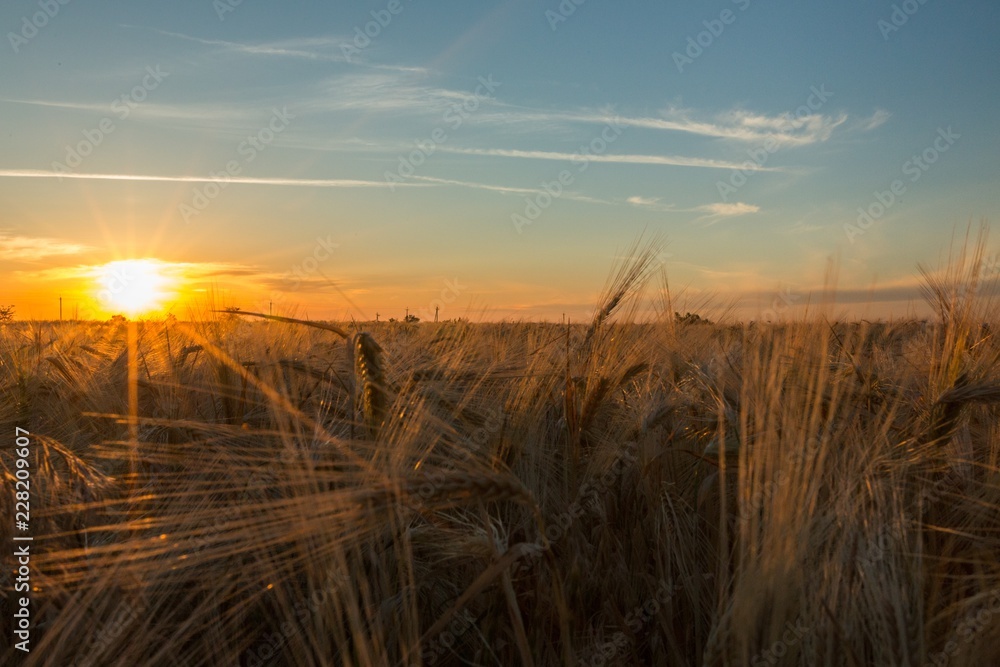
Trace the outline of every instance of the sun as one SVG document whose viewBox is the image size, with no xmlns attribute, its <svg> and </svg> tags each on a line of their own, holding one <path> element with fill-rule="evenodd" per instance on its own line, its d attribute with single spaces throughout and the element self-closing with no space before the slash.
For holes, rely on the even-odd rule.
<svg viewBox="0 0 1000 667">
<path fill-rule="evenodd" d="M 97 268 L 95 279 L 97 283 L 98 297 L 101 307 L 110 312 L 135 316 L 149 313 L 160 309 L 166 299 L 170 296 L 175 280 L 165 272 L 165 265 L 157 260 L 145 259 L 131 259 L 110 262 Z"/>
</svg>

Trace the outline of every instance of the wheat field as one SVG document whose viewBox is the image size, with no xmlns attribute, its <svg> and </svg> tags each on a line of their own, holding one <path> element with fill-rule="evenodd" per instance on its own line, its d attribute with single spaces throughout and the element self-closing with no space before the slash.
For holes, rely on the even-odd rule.
<svg viewBox="0 0 1000 667">
<path fill-rule="evenodd" d="M 987 324 L 996 318 L 991 300 L 975 296 L 982 244 L 956 259 L 943 274 L 925 272 L 926 296 L 939 315 L 929 322 L 843 322 L 821 310 L 775 325 L 676 319 L 653 271 L 656 248 L 643 245 L 613 273 L 590 322 L 581 323 L 321 323 L 208 310 L 190 321 L 20 322 L 0 327 L 0 422 L 4 433 L 31 432 L 34 646 L 22 657 L 12 647 L 13 574 L 2 573 L 3 662 L 43 665 L 1000 665 L 1000 430 L 1000 346 Z M 0 461 L 7 481 L 15 479 L 12 447 L 4 447 Z M 13 496 L 0 494 L 0 516 L 14 516 Z M 9 545 L 14 527 L 3 522 L 0 537 Z M 653 299 L 661 315 L 638 316 Z"/>
</svg>

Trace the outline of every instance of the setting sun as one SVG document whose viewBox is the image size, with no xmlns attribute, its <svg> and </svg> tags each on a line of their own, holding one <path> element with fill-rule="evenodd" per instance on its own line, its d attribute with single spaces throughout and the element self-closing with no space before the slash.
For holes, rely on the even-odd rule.
<svg viewBox="0 0 1000 667">
<path fill-rule="evenodd" d="M 174 286 L 175 280 L 165 273 L 164 266 L 155 260 L 139 259 L 114 261 L 97 268 L 96 277 L 99 302 L 103 308 L 109 311 L 133 316 L 148 313 L 160 309 Z"/>
</svg>

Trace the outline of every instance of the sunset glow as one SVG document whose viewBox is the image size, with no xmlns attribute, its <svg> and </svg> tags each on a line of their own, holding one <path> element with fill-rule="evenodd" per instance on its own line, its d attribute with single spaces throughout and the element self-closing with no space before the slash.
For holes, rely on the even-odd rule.
<svg viewBox="0 0 1000 667">
<path fill-rule="evenodd" d="M 176 279 L 167 275 L 159 262 L 147 259 L 111 261 L 96 270 L 97 297 L 102 308 L 112 313 L 133 316 L 147 314 L 161 309 L 176 287 Z"/>
</svg>

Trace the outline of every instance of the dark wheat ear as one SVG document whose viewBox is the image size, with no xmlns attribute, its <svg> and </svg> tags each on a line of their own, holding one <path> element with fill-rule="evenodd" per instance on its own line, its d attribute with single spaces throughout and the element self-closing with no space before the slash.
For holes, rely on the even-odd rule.
<svg viewBox="0 0 1000 667">
<path fill-rule="evenodd" d="M 359 332 L 352 337 L 350 348 L 353 362 L 355 403 L 360 410 L 369 434 L 372 438 L 377 437 L 378 431 L 383 422 L 387 404 L 385 377 L 382 356 L 382 349 L 368 332 Z"/>
</svg>

